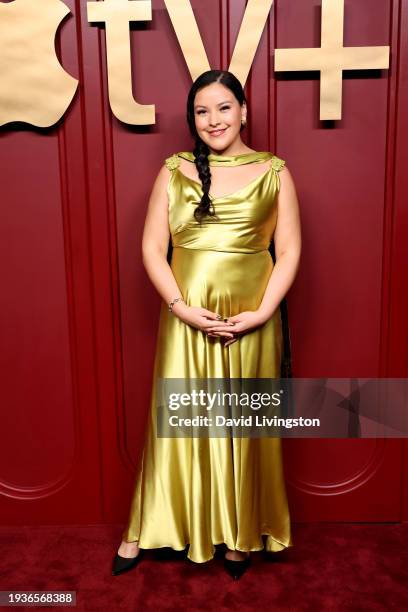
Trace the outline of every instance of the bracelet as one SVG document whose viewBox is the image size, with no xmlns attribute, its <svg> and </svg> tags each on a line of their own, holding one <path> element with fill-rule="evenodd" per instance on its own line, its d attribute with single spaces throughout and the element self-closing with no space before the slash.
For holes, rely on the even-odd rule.
<svg viewBox="0 0 408 612">
<path fill-rule="evenodd" d="M 183 298 L 179 297 L 171 301 L 169 305 L 168 306 L 169 312 L 172 312 L 173 306 L 176 302 L 180 301 L 184 301 Z"/>
</svg>

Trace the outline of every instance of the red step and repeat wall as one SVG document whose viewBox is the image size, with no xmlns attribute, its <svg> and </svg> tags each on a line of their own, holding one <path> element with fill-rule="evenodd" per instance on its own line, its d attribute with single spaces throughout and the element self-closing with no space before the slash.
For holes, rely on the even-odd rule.
<svg viewBox="0 0 408 612">
<path fill-rule="evenodd" d="M 185 118 L 186 97 L 192 81 L 164 1 L 152 0 L 152 21 L 130 23 L 130 39 L 133 97 L 141 104 L 155 104 L 155 124 L 133 126 L 116 118 L 109 101 L 105 24 L 88 22 L 86 2 L 69 0 L 55 38 L 57 57 L 66 72 L 80 82 L 64 115 L 50 127 L 39 127 L 17 119 L 0 126 L 1 217 L 0 230 L 1 260 L 1 522 L 7 524 L 123 522 L 126 518 L 147 416 L 160 300 L 146 274 L 141 260 L 141 236 L 151 185 L 166 156 L 192 147 Z M 316 71 L 275 71 L 275 49 L 321 47 L 321 2 L 317 0 L 274 0 L 246 85 L 249 108 L 246 144 L 257 150 L 270 150 L 285 160 L 295 180 L 301 209 L 303 244 L 301 266 L 288 296 L 294 377 L 408 377 L 408 112 L 408 2 L 404 0 L 347 0 L 344 5 L 344 46 L 390 46 L 389 69 L 344 70 L 342 77 L 341 120 L 320 120 L 320 73 Z M 284 439 L 284 458 L 293 521 L 402 521 L 408 519 L 408 443 L 406 439 Z M 244 0 L 195 0 L 191 2 L 211 68 L 228 68 L 246 5 Z M 20 1 L 0 2 L 0 29 L 2 14 Z M 7 63 L 6 47 L 0 44 L 3 71 Z M 26 97 L 22 76 L 18 101 Z M 39 22 L 42 3 L 35 2 Z"/>
</svg>

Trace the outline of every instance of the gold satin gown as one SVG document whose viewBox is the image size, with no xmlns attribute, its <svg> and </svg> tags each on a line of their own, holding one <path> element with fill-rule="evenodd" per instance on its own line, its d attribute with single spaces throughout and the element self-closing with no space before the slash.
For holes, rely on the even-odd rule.
<svg viewBox="0 0 408 612">
<path fill-rule="evenodd" d="M 188 558 L 194 562 L 206 562 L 214 556 L 214 545 L 225 543 L 230 550 L 251 551 L 277 551 L 293 546 L 282 462 L 280 438 L 157 438 L 155 384 L 156 378 L 280 378 L 283 339 L 279 307 L 265 324 L 243 335 L 229 347 L 224 347 L 219 338 L 210 338 L 201 331 L 190 326 L 168 311 L 168 306 L 162 301 L 156 350 L 150 416 L 143 453 L 135 484 L 128 522 L 122 536 L 126 542 L 138 541 L 141 549 L 168 547 L 181 551 L 189 544 Z M 219 222 L 203 223 L 201 228 L 192 215 L 202 195 L 201 184 L 185 176 L 179 168 L 180 158 L 195 161 L 192 152 L 181 152 L 166 159 L 165 164 L 171 171 L 168 187 L 170 232 L 173 246 L 171 268 L 186 305 L 204 307 L 225 317 L 233 316 L 245 310 L 256 310 L 260 304 L 274 265 L 268 249 L 277 221 L 276 195 L 280 186 L 279 171 L 286 162 L 269 152 L 248 153 L 232 156 L 209 154 L 210 165 L 233 166 L 272 160 L 268 170 L 234 193 L 212 200 Z"/>
</svg>

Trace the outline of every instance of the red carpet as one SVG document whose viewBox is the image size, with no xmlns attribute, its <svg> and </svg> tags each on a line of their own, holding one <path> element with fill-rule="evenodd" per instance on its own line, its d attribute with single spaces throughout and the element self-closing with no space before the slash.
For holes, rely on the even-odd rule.
<svg viewBox="0 0 408 612">
<path fill-rule="evenodd" d="M 408 609 L 408 524 L 321 524 L 293 524 L 294 547 L 273 557 L 272 561 L 264 561 L 262 553 L 252 553 L 252 566 L 239 582 L 234 582 L 224 571 L 221 556 L 208 563 L 197 565 L 179 558 L 166 558 L 167 549 L 148 551 L 139 566 L 128 573 L 118 576 L 111 576 L 111 560 L 119 544 L 122 526 L 1 527 L 0 590 L 77 590 L 77 610 L 115 611 L 120 610 L 151 610 L 164 611 L 180 609 L 189 610 L 292 610 L 375 611 Z"/>
</svg>

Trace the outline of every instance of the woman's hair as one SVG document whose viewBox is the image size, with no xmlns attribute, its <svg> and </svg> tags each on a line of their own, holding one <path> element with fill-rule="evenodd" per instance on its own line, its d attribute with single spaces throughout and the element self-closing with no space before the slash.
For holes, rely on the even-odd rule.
<svg viewBox="0 0 408 612">
<path fill-rule="evenodd" d="M 193 152 L 195 158 L 194 162 L 196 166 L 202 185 L 203 195 L 198 206 L 194 211 L 194 218 L 201 223 L 202 219 L 206 216 L 216 216 L 214 208 L 209 194 L 211 185 L 211 175 L 208 157 L 210 150 L 206 143 L 199 137 L 195 125 L 194 103 L 197 92 L 204 87 L 215 82 L 219 83 L 230 89 L 241 106 L 247 101 L 241 84 L 237 77 L 232 73 L 228 71 L 214 70 L 210 70 L 201 74 L 194 82 L 189 92 L 187 100 L 187 120 L 191 134 L 195 140 L 195 144 Z M 241 125 L 241 130 L 245 127 Z"/>
</svg>

